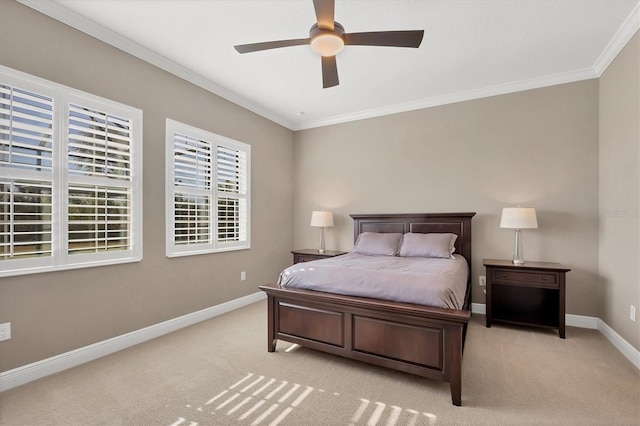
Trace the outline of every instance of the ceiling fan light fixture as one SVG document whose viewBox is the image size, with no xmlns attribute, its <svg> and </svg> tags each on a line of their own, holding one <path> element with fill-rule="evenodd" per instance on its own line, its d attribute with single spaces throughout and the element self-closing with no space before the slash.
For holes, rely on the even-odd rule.
<svg viewBox="0 0 640 426">
<path fill-rule="evenodd" d="M 311 50 L 321 56 L 321 61 L 323 85 L 325 89 L 339 85 L 336 55 L 341 52 L 345 45 L 401 47 L 409 47 L 416 48 L 420 46 L 424 35 L 424 30 L 375 31 L 369 32 L 345 33 L 344 27 L 334 20 L 335 0 L 312 0 L 317 20 L 310 28 L 308 38 L 302 38 L 253 43 L 233 46 L 240 53 L 246 53 L 293 46 L 310 45 Z"/>
<path fill-rule="evenodd" d="M 316 53 L 321 56 L 334 56 L 341 51 L 344 47 L 344 40 L 339 36 L 333 33 L 323 33 L 316 36 L 311 40 L 310 45 L 311 49 Z"/>
</svg>

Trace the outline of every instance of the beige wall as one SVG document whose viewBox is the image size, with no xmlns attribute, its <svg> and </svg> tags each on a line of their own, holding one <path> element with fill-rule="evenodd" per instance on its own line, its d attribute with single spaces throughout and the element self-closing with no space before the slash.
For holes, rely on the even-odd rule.
<svg viewBox="0 0 640 426">
<path fill-rule="evenodd" d="M 11 68 L 142 109 L 144 116 L 144 231 L 143 260 L 139 263 L 6 278 L 0 279 L 0 323 L 12 322 L 12 339 L 0 343 L 0 371 L 4 371 L 150 325 L 256 292 L 259 284 L 275 280 L 280 270 L 289 264 L 292 241 L 293 135 L 291 131 L 133 57 L 13 1 L 2 0 L 0 19 L 0 64 Z M 250 250 L 169 259 L 165 257 L 164 170 L 165 121 L 167 117 L 247 143 L 252 146 L 252 246 Z M 247 271 L 247 281 L 240 282 L 240 271 Z"/>
<path fill-rule="evenodd" d="M 602 319 L 636 349 L 640 348 L 640 175 L 640 36 L 637 32 L 600 78 L 599 175 L 599 249 L 599 267 L 603 291 L 603 303 Z M 636 307 L 636 322 L 630 321 L 630 304 Z"/>
<path fill-rule="evenodd" d="M 388 116 L 297 132 L 294 147 L 295 190 L 294 197 L 294 245 L 297 249 L 318 247 L 318 230 L 309 226 L 311 210 L 323 208 L 335 212 L 337 225 L 327 231 L 327 249 L 352 249 L 353 239 L 351 213 L 437 212 L 442 211 L 476 211 L 473 221 L 473 302 L 485 303 L 484 293 L 477 285 L 479 275 L 484 275 L 483 258 L 511 258 L 514 241 L 513 230 L 499 229 L 501 209 L 508 206 L 528 206 L 537 208 L 539 230 L 524 230 L 524 253 L 526 259 L 559 262 L 573 269 L 567 276 L 567 311 L 572 314 L 599 316 L 601 311 L 598 264 L 598 81 L 585 81 L 414 111 Z"/>
</svg>

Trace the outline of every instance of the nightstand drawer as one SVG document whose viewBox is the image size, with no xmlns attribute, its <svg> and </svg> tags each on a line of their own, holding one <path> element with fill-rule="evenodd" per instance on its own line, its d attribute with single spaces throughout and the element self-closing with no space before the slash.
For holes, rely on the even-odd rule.
<svg viewBox="0 0 640 426">
<path fill-rule="evenodd" d="M 323 253 L 319 253 L 319 250 L 309 249 L 303 249 L 301 250 L 295 250 L 291 252 L 293 255 L 294 260 L 294 264 L 303 262 L 307 262 L 316 260 L 329 258 L 342 255 L 348 252 L 340 251 L 327 250 Z"/>
<path fill-rule="evenodd" d="M 298 263 L 307 262 L 311 261 L 325 258 L 324 256 L 318 255 L 319 256 L 309 255 L 295 254 L 294 257 L 294 263 Z"/>
<path fill-rule="evenodd" d="M 537 287 L 541 287 L 558 288 L 559 284 L 558 274 L 552 273 L 520 271 L 516 271 L 504 269 L 494 269 L 492 278 L 495 283 L 507 283 L 516 285 L 519 283 L 526 285 L 534 285 Z"/>
</svg>

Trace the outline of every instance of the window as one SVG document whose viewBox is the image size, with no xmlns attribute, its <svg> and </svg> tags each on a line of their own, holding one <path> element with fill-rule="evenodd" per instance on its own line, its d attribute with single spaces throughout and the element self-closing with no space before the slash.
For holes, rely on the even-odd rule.
<svg viewBox="0 0 640 426">
<path fill-rule="evenodd" d="M 168 257 L 194 254 L 243 249 L 250 248 L 250 145 L 239 142 L 168 119 L 166 129 L 166 204 L 168 220 L 166 234 L 166 253 Z"/>
<path fill-rule="evenodd" d="M 0 276 L 24 274 L 140 260 L 142 255 L 141 188 L 142 111 L 5 68 L 0 66 Z"/>
</svg>

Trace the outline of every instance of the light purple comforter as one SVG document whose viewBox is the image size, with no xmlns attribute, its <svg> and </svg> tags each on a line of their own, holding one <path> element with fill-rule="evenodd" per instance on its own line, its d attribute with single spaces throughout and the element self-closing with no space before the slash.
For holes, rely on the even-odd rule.
<svg viewBox="0 0 640 426">
<path fill-rule="evenodd" d="M 372 256 L 352 253 L 335 257 L 296 264 L 284 270 L 280 275 L 279 284 L 283 287 L 307 289 L 339 294 L 365 297 L 454 309 L 462 309 L 469 270 L 466 259 L 460 255 L 454 255 L 455 259 L 444 259 L 413 257 L 381 256 Z"/>
</svg>

